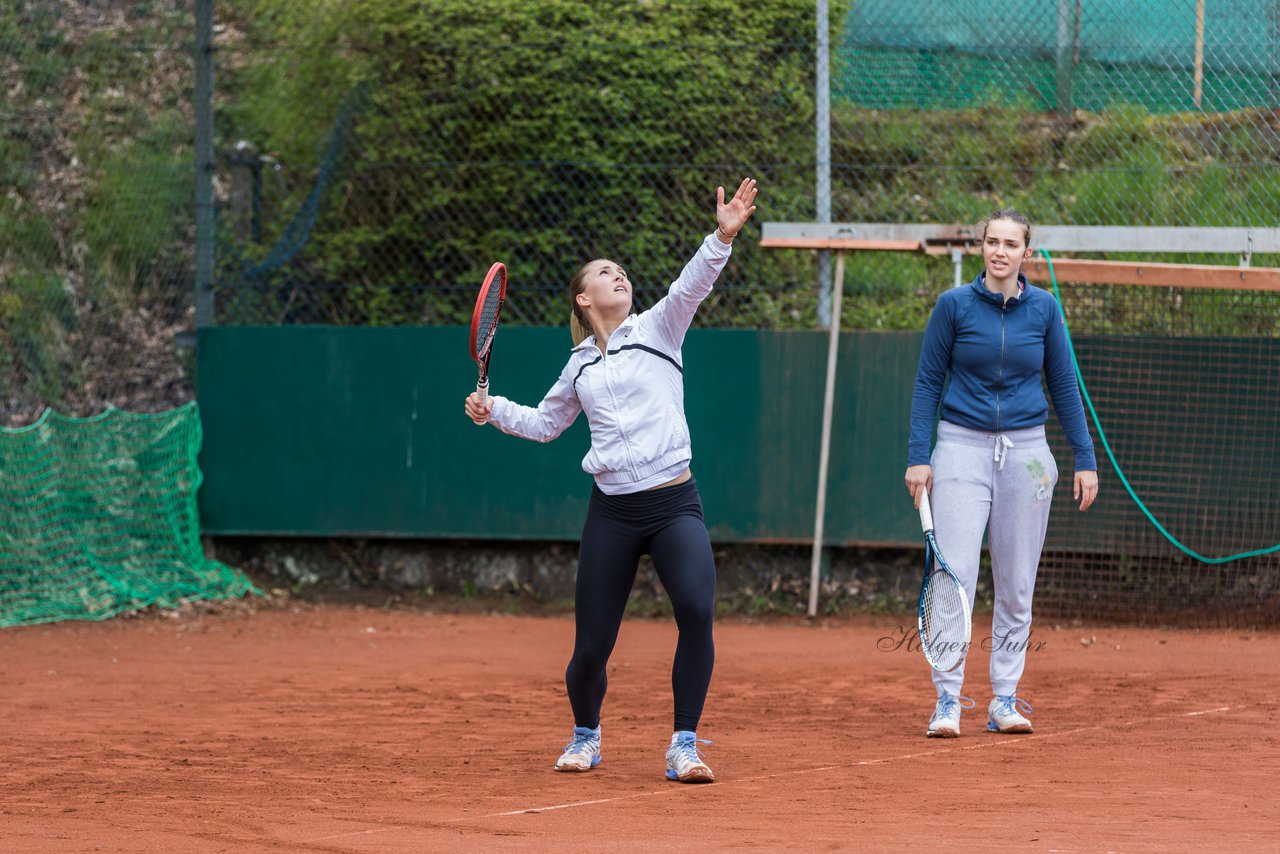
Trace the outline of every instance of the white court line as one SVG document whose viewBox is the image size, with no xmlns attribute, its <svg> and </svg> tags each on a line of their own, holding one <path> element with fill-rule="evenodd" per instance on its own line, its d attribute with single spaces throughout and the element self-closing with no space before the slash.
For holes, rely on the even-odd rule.
<svg viewBox="0 0 1280 854">
<path fill-rule="evenodd" d="M 1074 729 L 1044 734 L 1032 734 L 968 745 L 935 749 L 893 756 L 779 772 L 711 784 L 719 790 L 731 786 L 809 774 L 936 756 L 960 751 L 983 749 L 1012 744 L 1027 744 L 1035 741 L 1061 738 L 1097 730 L 1149 724 L 1154 721 L 1184 717 L 1201 716 L 1248 708 L 1252 705 L 1266 705 L 1271 703 L 1227 706 L 1189 712 L 1173 713 L 1131 721 L 1079 727 Z M 682 790 L 681 786 L 673 784 L 664 789 L 614 797 L 519 809 L 482 815 L 460 817 L 442 822 L 446 824 L 486 819 L 547 812 L 662 795 L 670 795 Z"/>
<path fill-rule="evenodd" d="M 301 840 L 299 840 L 294 844 L 305 844 L 342 838 L 408 829 L 407 827 L 397 826 L 373 828 L 359 831 L 352 831 Z"/>
</svg>

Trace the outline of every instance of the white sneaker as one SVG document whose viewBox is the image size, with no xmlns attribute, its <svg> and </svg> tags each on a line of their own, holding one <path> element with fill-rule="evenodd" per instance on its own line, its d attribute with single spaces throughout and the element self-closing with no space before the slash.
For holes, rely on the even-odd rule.
<svg viewBox="0 0 1280 854">
<path fill-rule="evenodd" d="M 700 759 L 699 743 L 710 744 L 710 741 L 698 739 L 693 731 L 678 731 L 673 734 L 666 756 L 667 762 L 666 778 L 670 780 L 677 780 L 683 783 L 714 783 L 713 771 Z"/>
<path fill-rule="evenodd" d="M 960 718 L 962 709 L 973 709 L 976 704 L 971 698 L 943 693 L 938 700 L 926 732 L 927 737 L 934 738 L 957 738 L 960 733 Z"/>
<path fill-rule="evenodd" d="M 593 729 L 575 726 L 572 739 L 566 746 L 555 764 L 555 770 L 565 772 L 587 772 L 598 765 L 601 759 L 601 731 L 599 726 Z"/>
<path fill-rule="evenodd" d="M 988 719 L 987 730 L 1007 734 L 1028 734 L 1033 732 L 1032 722 L 1025 716 L 1035 711 L 1028 702 L 1014 695 L 1001 696 L 997 695 L 991 701 L 988 708 Z"/>
</svg>

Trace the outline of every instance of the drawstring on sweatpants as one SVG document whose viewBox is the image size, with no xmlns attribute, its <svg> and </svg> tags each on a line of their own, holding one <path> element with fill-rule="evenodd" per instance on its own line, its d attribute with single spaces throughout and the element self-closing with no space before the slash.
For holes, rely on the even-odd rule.
<svg viewBox="0 0 1280 854">
<path fill-rule="evenodd" d="M 1003 470 L 1005 459 L 1007 455 L 1008 449 L 1014 447 L 1013 443 L 1005 434 L 997 434 L 994 443 L 994 455 L 993 459 L 998 465 L 998 470 Z"/>
</svg>

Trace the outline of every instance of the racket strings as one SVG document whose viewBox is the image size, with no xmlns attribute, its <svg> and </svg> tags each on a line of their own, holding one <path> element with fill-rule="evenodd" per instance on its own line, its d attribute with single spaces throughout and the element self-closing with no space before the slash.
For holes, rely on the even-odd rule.
<svg viewBox="0 0 1280 854">
<path fill-rule="evenodd" d="M 502 299 L 500 288 L 495 284 L 488 289 L 481 310 L 480 319 L 476 326 L 476 339 L 475 343 L 477 352 L 481 352 L 488 343 L 496 326 Z"/>
<path fill-rule="evenodd" d="M 966 594 L 948 573 L 938 570 L 932 576 L 926 588 L 921 605 L 920 619 L 921 643 L 928 658 L 934 667 L 943 670 L 955 669 L 967 653 L 969 637 L 969 612 Z"/>
</svg>

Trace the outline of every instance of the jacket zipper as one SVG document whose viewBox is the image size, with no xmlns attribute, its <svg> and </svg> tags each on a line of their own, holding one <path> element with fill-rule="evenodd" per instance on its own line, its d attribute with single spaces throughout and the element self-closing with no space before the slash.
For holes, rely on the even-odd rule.
<svg viewBox="0 0 1280 854">
<path fill-rule="evenodd" d="M 1001 343 L 998 375 L 995 393 L 996 403 L 996 417 L 995 421 L 996 429 L 996 433 L 1000 433 L 1000 391 L 1003 379 L 1003 363 L 1005 354 L 1006 342 L 1006 326 L 1007 308 L 1005 304 L 1001 304 Z"/>
<path fill-rule="evenodd" d="M 616 418 L 618 433 L 622 440 L 629 468 L 633 476 L 637 469 L 632 452 L 632 447 L 624 427 L 622 409 L 619 405 L 613 386 L 609 364 L 606 359 L 603 363 L 607 390 L 608 390 L 612 407 Z"/>
</svg>

